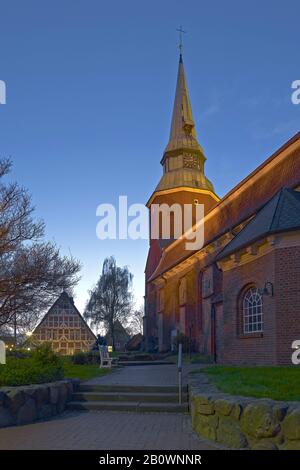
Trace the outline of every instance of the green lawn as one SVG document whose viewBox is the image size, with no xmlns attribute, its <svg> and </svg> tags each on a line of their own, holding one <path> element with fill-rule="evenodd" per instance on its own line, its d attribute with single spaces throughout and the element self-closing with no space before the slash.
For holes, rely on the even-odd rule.
<svg viewBox="0 0 300 470">
<path fill-rule="evenodd" d="M 63 358 L 64 378 L 78 378 L 83 381 L 96 377 L 102 376 L 107 374 L 111 372 L 111 369 L 100 369 L 98 365 L 77 365 L 72 363 L 70 357 Z"/>
<path fill-rule="evenodd" d="M 240 395 L 261 398 L 271 398 L 277 400 L 300 400 L 300 367 L 238 367 L 216 366 L 209 366 L 200 371 L 207 374 L 220 391 L 234 395 Z"/>
</svg>

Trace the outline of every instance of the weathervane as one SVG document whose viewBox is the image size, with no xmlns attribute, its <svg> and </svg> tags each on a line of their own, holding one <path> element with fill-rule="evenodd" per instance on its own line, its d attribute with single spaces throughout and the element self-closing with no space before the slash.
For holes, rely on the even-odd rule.
<svg viewBox="0 0 300 470">
<path fill-rule="evenodd" d="M 183 46 L 183 36 L 181 36 L 187 32 L 182 29 L 182 26 L 179 26 L 181 27 L 176 30 L 179 32 L 179 46 L 180 54 L 182 54 Z"/>
</svg>

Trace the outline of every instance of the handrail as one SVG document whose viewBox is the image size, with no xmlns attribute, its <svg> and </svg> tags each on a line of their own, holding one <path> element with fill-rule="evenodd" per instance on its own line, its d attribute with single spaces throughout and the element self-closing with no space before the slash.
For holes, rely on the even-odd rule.
<svg viewBox="0 0 300 470">
<path fill-rule="evenodd" d="M 182 404 L 182 343 L 179 343 L 178 348 L 178 378 L 179 396 L 179 404 Z"/>
</svg>

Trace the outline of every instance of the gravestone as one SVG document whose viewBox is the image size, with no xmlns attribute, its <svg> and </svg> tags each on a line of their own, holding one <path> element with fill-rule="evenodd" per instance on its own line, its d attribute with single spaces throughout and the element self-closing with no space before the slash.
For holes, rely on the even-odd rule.
<svg viewBox="0 0 300 470">
<path fill-rule="evenodd" d="M 6 364 L 6 349 L 5 344 L 4 342 L 0 340 L 0 364 Z"/>
</svg>

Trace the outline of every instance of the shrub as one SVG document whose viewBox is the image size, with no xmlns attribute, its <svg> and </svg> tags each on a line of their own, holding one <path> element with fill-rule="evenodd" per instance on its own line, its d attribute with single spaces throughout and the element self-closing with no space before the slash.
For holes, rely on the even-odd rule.
<svg viewBox="0 0 300 470">
<path fill-rule="evenodd" d="M 72 356 L 72 360 L 73 364 L 82 365 L 100 364 L 98 363 L 100 362 L 99 351 L 97 350 L 90 350 L 92 351 L 84 352 L 79 352 Z"/>
<path fill-rule="evenodd" d="M 9 358 L 6 366 L 0 366 L 0 386 L 13 386 L 35 384 L 55 381 L 63 378 L 63 368 L 47 364 L 41 364 L 35 361 L 31 358 L 23 359 L 13 358 Z"/>
<path fill-rule="evenodd" d="M 26 357 L 16 350 L 16 355 L 7 357 L 7 364 L 0 366 L 0 386 L 15 386 L 42 383 L 55 381 L 63 378 L 63 367 L 61 359 L 54 353 L 48 345 L 44 346 L 39 346 L 36 350 L 31 353 L 31 357 Z"/>
<path fill-rule="evenodd" d="M 74 364 L 78 365 L 82 365 L 87 364 L 87 358 L 85 353 L 83 352 L 79 352 L 75 354 L 71 357 L 71 360 Z"/>
<path fill-rule="evenodd" d="M 51 346 L 47 344 L 43 344 L 36 347 L 36 348 L 32 353 L 32 359 L 36 362 L 40 364 L 57 366 L 58 367 L 62 365 L 62 361 L 60 357 L 52 350 Z"/>
</svg>

